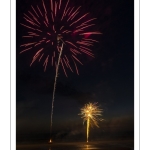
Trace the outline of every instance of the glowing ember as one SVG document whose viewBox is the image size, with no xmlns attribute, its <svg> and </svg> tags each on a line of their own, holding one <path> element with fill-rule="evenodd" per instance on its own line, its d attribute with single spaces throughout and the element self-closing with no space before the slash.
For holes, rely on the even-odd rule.
<svg viewBox="0 0 150 150">
<path fill-rule="evenodd" d="M 50 139 L 49 143 L 52 143 L 52 140 Z"/>
</svg>

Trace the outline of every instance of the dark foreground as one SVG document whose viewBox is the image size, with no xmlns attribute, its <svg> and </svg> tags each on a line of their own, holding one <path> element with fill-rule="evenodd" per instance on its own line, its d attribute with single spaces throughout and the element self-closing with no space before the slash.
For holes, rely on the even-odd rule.
<svg viewBox="0 0 150 150">
<path fill-rule="evenodd" d="M 134 150 L 134 146 L 133 141 L 101 141 L 99 142 L 92 142 L 86 143 L 86 142 L 64 143 L 59 143 L 45 144 L 47 143 L 39 144 L 22 144 L 16 145 L 16 150 Z"/>
</svg>

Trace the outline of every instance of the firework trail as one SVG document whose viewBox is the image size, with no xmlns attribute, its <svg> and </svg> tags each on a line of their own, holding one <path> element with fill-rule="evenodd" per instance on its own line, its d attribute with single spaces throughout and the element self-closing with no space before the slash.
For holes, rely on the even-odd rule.
<svg viewBox="0 0 150 150">
<path fill-rule="evenodd" d="M 94 43 L 99 41 L 93 39 L 96 35 L 101 33 L 95 30 L 95 26 L 94 22 L 97 18 L 91 18 L 89 13 L 84 13 L 81 6 L 77 7 L 72 7 L 69 0 L 64 2 L 61 0 L 41 0 L 40 4 L 35 6 L 31 6 L 31 9 L 26 13 L 24 13 L 24 23 L 20 24 L 27 29 L 26 35 L 22 36 L 24 43 L 20 46 L 23 50 L 19 53 L 31 52 L 33 55 L 30 66 L 32 66 L 34 62 L 38 61 L 39 62 L 43 62 L 44 71 L 46 71 L 48 64 L 56 68 L 56 71 L 54 85 L 52 102 L 51 121 L 51 129 L 52 127 L 52 119 L 54 103 L 54 99 L 57 79 L 58 75 L 59 68 L 61 68 L 67 78 L 67 73 L 66 69 L 70 70 L 72 73 L 75 69 L 77 74 L 79 74 L 77 63 L 83 65 L 80 59 L 82 57 L 82 53 L 88 57 L 93 57 L 94 59 L 94 54 L 92 53 L 91 48 L 94 44 Z"/>
<path fill-rule="evenodd" d="M 52 99 L 52 103 L 51 116 L 51 126 L 50 130 L 52 133 L 52 120 L 53 114 L 54 100 L 55 95 L 56 85 L 58 75 L 58 71 L 61 57 L 63 48 L 63 42 L 62 45 L 60 49 L 60 52 L 57 65 L 56 67 L 56 71 L 54 84 L 53 95 Z"/>
<path fill-rule="evenodd" d="M 99 106 L 98 108 L 97 103 L 93 103 L 93 104 L 91 103 L 87 103 L 89 104 L 84 104 L 86 105 L 82 108 L 81 109 L 81 113 L 79 115 L 83 116 L 80 118 L 83 118 L 83 124 L 86 120 L 87 122 L 87 141 L 88 143 L 89 135 L 89 130 L 90 126 L 94 125 L 98 127 L 99 127 L 98 122 L 98 121 L 102 121 L 104 119 L 100 119 L 99 116 L 102 116 L 103 109 L 99 109 Z"/>
</svg>

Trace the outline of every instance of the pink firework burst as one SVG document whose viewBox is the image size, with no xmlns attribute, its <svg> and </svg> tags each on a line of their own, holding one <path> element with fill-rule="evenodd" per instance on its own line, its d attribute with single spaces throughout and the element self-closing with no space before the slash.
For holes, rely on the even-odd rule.
<svg viewBox="0 0 150 150">
<path fill-rule="evenodd" d="M 32 58 L 30 66 L 36 61 L 43 62 L 44 71 L 46 71 L 48 65 L 56 67 L 62 43 L 63 43 L 63 51 L 60 60 L 60 64 L 66 76 L 67 76 L 66 68 L 73 72 L 75 69 L 78 75 L 79 73 L 77 63 L 82 64 L 79 56 L 84 54 L 94 58 L 94 55 L 91 50 L 91 48 L 95 42 L 99 42 L 93 39 L 93 35 L 102 34 L 99 32 L 94 30 L 95 24 L 92 22 L 97 18 L 91 18 L 89 13 L 83 13 L 81 6 L 77 7 L 73 7 L 69 4 L 72 3 L 68 0 L 64 2 L 61 0 L 50 0 L 46 1 L 42 0 L 40 4 L 35 6 L 31 6 L 31 9 L 26 13 L 24 13 L 24 17 L 25 22 L 20 24 L 27 29 L 26 35 L 21 36 L 26 39 L 26 43 L 25 43 L 20 46 L 22 49 L 21 53 L 27 52 L 32 50 L 34 54 Z"/>
</svg>

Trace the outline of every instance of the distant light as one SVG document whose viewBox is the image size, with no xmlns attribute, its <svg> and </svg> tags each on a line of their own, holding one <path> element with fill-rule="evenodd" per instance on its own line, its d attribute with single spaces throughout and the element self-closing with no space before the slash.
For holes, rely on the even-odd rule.
<svg viewBox="0 0 150 150">
<path fill-rule="evenodd" d="M 52 142 L 51 138 L 49 142 L 52 143 Z"/>
</svg>

